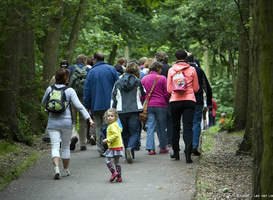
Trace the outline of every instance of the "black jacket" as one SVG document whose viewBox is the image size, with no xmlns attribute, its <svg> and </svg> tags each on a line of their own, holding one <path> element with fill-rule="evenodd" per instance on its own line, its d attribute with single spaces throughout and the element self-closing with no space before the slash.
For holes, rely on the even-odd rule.
<svg viewBox="0 0 273 200">
<path fill-rule="evenodd" d="M 207 99 L 207 104 L 208 106 L 212 105 L 212 90 L 206 76 L 204 72 L 201 68 L 197 66 L 193 63 L 189 63 L 191 66 L 195 68 L 197 73 L 199 85 L 199 90 L 195 93 L 196 103 L 197 104 L 202 105 L 204 104 L 203 97 L 203 89 L 206 93 Z"/>
</svg>

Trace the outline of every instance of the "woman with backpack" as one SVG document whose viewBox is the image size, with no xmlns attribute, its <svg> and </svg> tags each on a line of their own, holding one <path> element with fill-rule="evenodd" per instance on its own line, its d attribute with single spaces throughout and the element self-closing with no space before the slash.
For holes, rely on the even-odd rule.
<svg viewBox="0 0 273 200">
<path fill-rule="evenodd" d="M 183 116 L 183 138 L 185 145 L 185 151 L 186 163 L 192 163 L 191 157 L 192 149 L 193 132 L 192 130 L 193 124 L 193 120 L 195 109 L 195 105 L 196 101 L 194 92 L 196 92 L 199 90 L 199 86 L 197 74 L 195 68 L 190 66 L 186 61 L 187 53 L 183 50 L 178 50 L 175 55 L 177 62 L 170 68 L 168 72 L 167 85 L 167 89 L 170 94 L 171 92 L 170 105 L 173 127 L 172 131 L 173 135 L 172 142 L 173 154 L 171 154 L 171 158 L 178 160 L 180 159 L 179 152 L 180 151 L 179 144 L 180 136 L 181 116 Z"/>
<path fill-rule="evenodd" d="M 85 108 L 80 101 L 74 89 L 66 86 L 69 80 L 70 70 L 64 68 L 60 68 L 55 74 L 56 84 L 47 88 L 44 95 L 42 100 L 42 104 L 45 105 L 49 113 L 47 127 L 48 132 L 50 137 L 51 145 L 51 152 L 54 168 L 54 179 L 59 179 L 61 175 L 64 176 L 69 176 L 70 174 L 69 168 L 70 152 L 69 145 L 72 132 L 72 119 L 70 105 L 71 101 L 77 109 L 83 116 L 85 120 L 88 120 L 91 126 L 94 126 L 94 123 L 89 114 Z M 59 167 L 60 157 L 60 138 L 62 142 L 61 149 L 63 167 L 62 174 Z"/>
</svg>

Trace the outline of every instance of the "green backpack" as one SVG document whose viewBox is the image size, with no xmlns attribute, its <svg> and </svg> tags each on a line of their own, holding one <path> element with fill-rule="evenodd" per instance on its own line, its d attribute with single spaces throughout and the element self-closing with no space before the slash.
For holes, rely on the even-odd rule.
<svg viewBox="0 0 273 200">
<path fill-rule="evenodd" d="M 69 82 L 69 86 L 73 88 L 76 91 L 77 95 L 83 95 L 83 91 L 86 78 L 87 74 L 87 70 L 86 72 L 87 66 L 84 66 L 82 69 L 76 65 L 75 66 L 75 70 L 73 74 L 70 78 Z"/>
<path fill-rule="evenodd" d="M 61 88 L 57 88 L 54 84 L 52 87 L 51 85 L 51 90 L 47 97 L 46 104 L 46 110 L 49 112 L 56 113 L 60 113 L 64 112 L 69 105 L 69 104 L 66 99 L 65 90 L 70 87 L 66 86 Z"/>
</svg>

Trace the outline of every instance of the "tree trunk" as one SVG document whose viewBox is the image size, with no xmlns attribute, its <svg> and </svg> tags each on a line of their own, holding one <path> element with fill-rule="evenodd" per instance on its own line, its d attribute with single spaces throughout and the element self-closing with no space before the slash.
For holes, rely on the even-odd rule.
<svg viewBox="0 0 273 200">
<path fill-rule="evenodd" d="M 109 58 L 108 62 L 110 65 L 114 65 L 114 62 L 116 57 L 116 53 L 118 46 L 116 43 L 115 45 L 113 45 Z"/>
<path fill-rule="evenodd" d="M 129 60 L 129 46 L 126 46 L 125 49 L 125 59 Z"/>
<path fill-rule="evenodd" d="M 208 44 L 209 46 L 208 42 L 209 43 L 207 39 L 204 41 L 204 71 L 206 75 L 209 82 L 211 82 L 210 77 L 211 77 L 210 74 L 209 57 L 209 53 Z"/>
<path fill-rule="evenodd" d="M 272 25 L 273 17 L 272 13 L 273 11 L 273 0 L 264 0 L 260 2 L 260 15 L 259 22 L 260 26 L 259 28 L 261 31 L 259 35 L 260 39 L 260 67 L 256 66 L 259 70 L 262 90 L 262 97 L 263 103 L 262 110 L 263 132 L 263 148 L 261 168 L 261 194 L 264 195 L 271 195 L 271 198 L 267 196 L 270 200 L 273 196 L 273 158 L 273 145 L 272 141 L 273 137 L 273 90 L 273 84 L 272 80 L 273 74 L 272 64 L 273 46 L 273 23 Z"/>
<path fill-rule="evenodd" d="M 243 0 L 239 8 L 240 15 L 242 16 L 240 26 L 239 47 L 238 70 L 238 72 L 235 95 L 234 108 L 234 113 L 235 119 L 236 129 L 239 130 L 245 129 L 246 125 L 247 116 L 248 96 L 248 91 L 249 69 L 249 40 L 248 31 L 244 29 L 246 28 L 244 27 L 245 21 L 246 23 L 249 18 L 249 1 L 247 0 Z"/>
<path fill-rule="evenodd" d="M 51 15 L 49 25 L 49 27 L 47 31 L 45 43 L 45 48 L 43 60 L 43 74 L 44 88 L 47 88 L 50 80 L 55 73 L 58 65 L 58 61 L 57 56 L 58 58 L 59 41 L 61 33 L 62 22 L 63 8 L 63 2 L 64 1 L 60 0 L 55 3 L 55 7 L 59 8 L 59 11 Z"/>
<path fill-rule="evenodd" d="M 247 113 L 253 116 L 252 127 L 251 131 L 252 135 L 253 147 L 253 157 L 254 157 L 252 178 L 253 178 L 252 184 L 253 194 L 255 199 L 261 199 L 262 190 L 261 186 L 262 176 L 262 159 L 264 147 L 263 134 L 262 108 L 262 93 L 259 74 L 259 69 L 261 66 L 261 62 L 259 54 L 260 52 L 260 38 L 259 36 L 261 33 L 259 29 L 259 19 L 261 14 L 259 10 L 260 4 L 260 0 L 252 0 L 250 6 L 251 11 L 251 15 L 253 18 L 253 23 L 251 28 L 250 41 L 250 78 L 252 87 L 252 91 L 249 93 L 253 96 L 252 107 L 251 112 Z"/>
<path fill-rule="evenodd" d="M 18 19 L 20 19 L 18 8 L 18 4 L 10 4 L 9 7 L 8 14 L 6 19 L 6 23 L 4 26 L 4 30 L 6 37 L 3 53 L 3 64 L 4 68 L 1 79 L 2 81 L 1 86 L 4 90 L 1 90 L 0 101 L 1 99 L 0 110 L 1 122 L 6 127 L 4 132 L 0 132 L 2 138 L 5 137 L 9 138 L 11 140 L 16 140 L 16 133 L 18 133 L 17 112 L 18 89 L 19 85 L 19 73 L 20 75 L 19 66 L 21 42 L 21 33 L 15 28 L 18 24 Z"/>
<path fill-rule="evenodd" d="M 76 17 L 75 18 L 72 30 L 70 36 L 69 41 L 67 47 L 67 51 L 66 60 L 69 62 L 67 63 L 72 63 L 72 61 L 76 45 L 76 44 L 78 37 L 79 32 L 81 27 L 81 25 L 85 11 L 86 4 L 87 0 L 80 0 L 79 6 Z"/>
</svg>

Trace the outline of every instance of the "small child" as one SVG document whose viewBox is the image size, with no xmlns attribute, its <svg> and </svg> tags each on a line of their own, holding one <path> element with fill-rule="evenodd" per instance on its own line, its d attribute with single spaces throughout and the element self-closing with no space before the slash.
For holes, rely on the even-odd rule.
<svg viewBox="0 0 273 200">
<path fill-rule="evenodd" d="M 108 125 L 106 139 L 102 140 L 102 143 L 106 144 L 107 142 L 108 146 L 108 147 L 107 151 L 103 154 L 105 157 L 105 161 L 107 166 L 112 174 L 111 179 L 110 177 L 110 182 L 113 182 L 116 178 L 116 182 L 122 182 L 121 173 L 121 167 L 119 163 L 119 158 L 123 156 L 123 143 L 121 134 L 122 130 L 119 125 L 117 121 L 118 119 L 118 114 L 116 109 L 112 108 L 111 108 L 106 111 L 104 116 L 106 121 Z M 114 168 L 111 162 L 111 158 L 114 158 L 115 165 L 116 167 L 116 171 Z"/>
<path fill-rule="evenodd" d="M 219 121 L 219 125 L 222 127 L 229 121 L 227 117 L 226 113 L 222 113 L 221 115 L 221 119 Z"/>
</svg>

